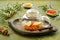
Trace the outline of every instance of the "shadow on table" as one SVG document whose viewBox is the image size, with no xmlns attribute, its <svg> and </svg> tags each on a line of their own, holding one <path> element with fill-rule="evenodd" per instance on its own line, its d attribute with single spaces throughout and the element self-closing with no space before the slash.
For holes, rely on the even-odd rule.
<svg viewBox="0 0 60 40">
<path fill-rule="evenodd" d="M 41 38 L 46 37 L 53 36 L 57 33 L 49 33 L 41 35 L 40 34 L 36 35 L 25 35 L 15 32 L 16 34 L 22 36 L 22 37 L 33 38 Z"/>
</svg>

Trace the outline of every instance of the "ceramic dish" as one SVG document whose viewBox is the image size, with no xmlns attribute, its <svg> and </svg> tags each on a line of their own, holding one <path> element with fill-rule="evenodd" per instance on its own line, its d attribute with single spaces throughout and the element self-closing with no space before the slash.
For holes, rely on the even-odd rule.
<svg viewBox="0 0 60 40">
<path fill-rule="evenodd" d="M 27 9 L 28 9 L 32 8 L 33 4 L 31 3 L 23 3 L 22 6 L 23 7 Z"/>
<path fill-rule="evenodd" d="M 43 22 L 46 23 L 48 26 L 48 28 L 43 28 L 39 29 L 42 31 L 29 31 L 25 30 L 23 24 L 21 23 L 25 23 L 22 21 L 26 21 L 25 22 L 32 20 L 30 21 L 36 21 L 38 20 L 26 19 L 13 19 L 15 20 L 10 20 L 9 22 L 9 26 L 16 32 L 20 34 L 27 35 L 45 35 L 51 33 L 49 34 L 54 33 L 58 30 L 57 29 L 56 27 L 51 25 L 49 22 L 45 21 Z"/>
</svg>

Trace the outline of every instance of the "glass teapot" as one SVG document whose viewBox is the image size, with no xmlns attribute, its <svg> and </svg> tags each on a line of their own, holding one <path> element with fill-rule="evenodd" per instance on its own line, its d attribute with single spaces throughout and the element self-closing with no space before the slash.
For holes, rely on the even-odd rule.
<svg viewBox="0 0 60 40">
<path fill-rule="evenodd" d="M 22 18 L 31 19 L 37 19 L 41 21 L 46 20 L 50 22 L 48 17 L 47 16 L 43 16 L 40 14 L 42 13 L 35 9 L 30 9 L 26 11 L 26 15 L 25 13 Z"/>
</svg>

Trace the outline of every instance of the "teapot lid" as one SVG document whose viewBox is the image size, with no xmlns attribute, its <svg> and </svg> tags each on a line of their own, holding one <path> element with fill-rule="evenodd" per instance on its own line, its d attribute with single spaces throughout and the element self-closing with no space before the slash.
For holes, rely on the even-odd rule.
<svg viewBox="0 0 60 40">
<path fill-rule="evenodd" d="M 30 9 L 26 11 L 27 14 L 31 12 L 33 12 L 39 14 L 39 11 L 35 9 Z"/>
</svg>

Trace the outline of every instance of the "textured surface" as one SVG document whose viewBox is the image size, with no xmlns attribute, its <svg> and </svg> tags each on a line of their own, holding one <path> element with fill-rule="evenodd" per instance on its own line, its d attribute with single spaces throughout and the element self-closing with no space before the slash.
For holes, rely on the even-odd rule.
<svg viewBox="0 0 60 40">
<path fill-rule="evenodd" d="M 38 37 L 39 36 L 34 37 L 30 37 L 22 36 L 18 34 L 15 33 L 9 26 L 5 24 L 8 28 L 9 27 L 10 36 L 4 36 L 0 34 L 0 40 L 60 40 L 60 20 L 57 20 L 51 19 L 51 23 L 57 27 L 58 29 L 58 30 L 55 35 L 42 36 L 41 38 L 40 36 Z M 40 5 L 44 5 L 45 4 L 49 5 L 49 1 L 0 1 L 0 8 L 1 8 L 5 7 L 7 3 L 13 3 L 11 4 L 18 2 L 20 3 L 29 2 L 33 3 L 35 5 L 34 8 L 39 10 L 39 8 L 36 8 Z M 60 10 L 60 1 L 52 1 L 52 5 L 54 9 L 59 10 Z M 8 20 L 12 20 L 12 19 L 21 17 L 25 12 L 26 10 L 23 9 L 23 11 L 21 11 L 17 14 L 15 15 L 11 18 Z M 44 14 L 46 13 L 41 13 Z M 3 23 L 2 25 L 4 25 Z"/>
</svg>

